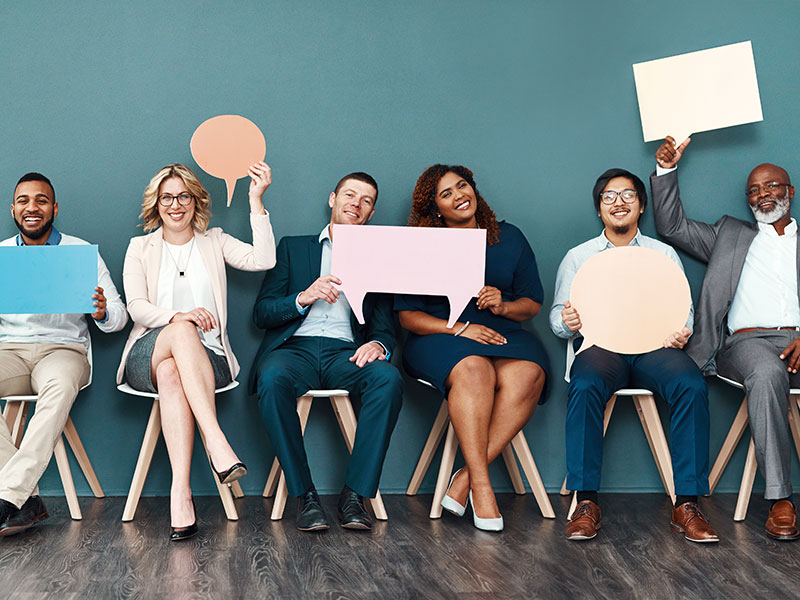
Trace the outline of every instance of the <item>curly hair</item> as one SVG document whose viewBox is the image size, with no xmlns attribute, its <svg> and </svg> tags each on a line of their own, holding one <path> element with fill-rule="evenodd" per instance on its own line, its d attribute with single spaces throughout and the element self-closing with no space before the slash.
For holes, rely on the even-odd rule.
<svg viewBox="0 0 800 600">
<path fill-rule="evenodd" d="M 176 177 L 182 180 L 195 201 L 195 210 L 192 222 L 193 228 L 200 232 L 205 231 L 209 223 L 211 215 L 210 207 L 211 203 L 209 194 L 192 170 L 188 166 L 178 163 L 174 163 L 161 168 L 148 184 L 143 193 L 142 210 L 139 216 L 143 221 L 142 225 L 144 232 L 149 232 L 161 226 L 162 222 L 158 209 L 158 197 L 161 185 L 165 180 Z"/>
<path fill-rule="evenodd" d="M 499 240 L 499 227 L 496 216 L 476 187 L 472 171 L 463 166 L 436 164 L 427 168 L 418 179 L 413 194 L 412 207 L 408 222 L 408 226 L 427 227 L 446 227 L 444 219 L 438 215 L 436 200 L 437 186 L 443 176 L 451 172 L 463 178 L 474 190 L 477 201 L 476 219 L 478 227 L 487 230 L 487 241 L 489 245 L 495 245 Z"/>
</svg>

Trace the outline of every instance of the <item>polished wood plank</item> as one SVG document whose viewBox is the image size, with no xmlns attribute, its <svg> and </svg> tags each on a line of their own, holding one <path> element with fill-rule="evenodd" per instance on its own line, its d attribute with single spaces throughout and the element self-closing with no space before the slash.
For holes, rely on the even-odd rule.
<svg viewBox="0 0 800 600">
<path fill-rule="evenodd" d="M 168 498 L 142 498 L 134 522 L 120 523 L 125 498 L 80 498 L 83 522 L 71 521 L 64 498 L 45 498 L 51 517 L 25 534 L 0 540 L 0 598 L 162 599 L 215 598 L 428 598 L 432 599 L 533 598 L 791 598 L 800 590 L 800 543 L 777 542 L 762 533 L 769 506 L 755 496 L 745 522 L 733 523 L 736 495 L 724 494 L 702 499 L 701 505 L 723 540 L 715 545 L 692 544 L 669 529 L 671 506 L 665 494 L 600 494 L 604 525 L 595 541 L 571 543 L 564 538 L 565 518 L 570 499 L 551 494 L 558 519 L 543 519 L 533 498 L 504 494 L 497 497 L 507 528 L 499 535 L 474 529 L 469 511 L 461 520 L 447 513 L 439 520 L 428 519 L 431 496 L 386 495 L 384 500 L 392 517 L 389 522 L 377 522 L 372 533 L 341 530 L 336 523 L 336 496 L 321 498 L 332 526 L 326 533 L 299 533 L 294 527 L 295 502 L 290 498 L 283 521 L 270 521 L 271 501 L 255 495 L 236 501 L 241 520 L 228 522 L 216 496 L 196 498 L 200 535 L 181 544 L 168 542 Z"/>
</svg>

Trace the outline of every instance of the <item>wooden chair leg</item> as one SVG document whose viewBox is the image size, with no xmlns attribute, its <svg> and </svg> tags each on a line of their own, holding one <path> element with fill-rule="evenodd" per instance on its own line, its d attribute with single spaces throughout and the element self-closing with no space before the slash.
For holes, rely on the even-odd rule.
<svg viewBox="0 0 800 600">
<path fill-rule="evenodd" d="M 524 495 L 526 492 L 525 488 L 516 460 L 513 450 L 510 444 L 503 449 L 502 454 L 503 459 L 510 477 L 515 494 L 520 495 Z"/>
<path fill-rule="evenodd" d="M 154 453 L 161 431 L 161 423 L 158 400 L 156 399 L 153 404 L 144 435 L 142 444 L 124 509 L 122 518 L 122 522 L 128 522 L 133 520 Z"/>
<path fill-rule="evenodd" d="M 72 476 L 64 443 L 63 436 L 59 435 L 54 451 L 58 469 L 62 482 L 71 517 L 74 520 L 81 520 L 82 516 L 79 505 L 77 494 Z"/>
<path fill-rule="evenodd" d="M 282 472 L 277 456 L 273 461 L 262 496 L 268 498 L 274 494 L 277 487 L 279 478 Z"/>
<path fill-rule="evenodd" d="M 11 429 L 12 441 L 17 448 L 19 448 L 24 434 L 26 422 L 30 407 L 30 403 L 26 402 L 18 402 L 21 406 L 17 412 L 14 419 L 13 426 Z"/>
<path fill-rule="evenodd" d="M 273 475 L 273 471 L 277 468 L 274 475 L 279 475 L 279 479 L 271 514 L 271 520 L 281 520 L 284 512 L 288 496 L 288 491 L 284 474 L 280 466 L 279 462 L 276 457 L 274 461 L 264 492 L 265 496 L 271 483 L 270 479 Z M 297 410 L 303 435 L 308 421 L 313 396 L 304 395 L 297 399 Z"/>
<path fill-rule="evenodd" d="M 512 441 L 513 448 L 519 458 L 522 467 L 535 498 L 542 514 L 546 518 L 556 518 L 544 485 L 535 463 L 524 433 L 521 430 Z"/>
<path fill-rule="evenodd" d="M 453 424 L 449 423 L 443 451 L 431 508 L 428 518 L 437 519 L 441 517 L 442 513 L 441 501 L 446 493 L 453 467 L 458 445 Z"/>
<path fill-rule="evenodd" d="M 800 413 L 798 410 L 798 397 L 790 396 L 789 399 L 789 411 L 788 413 L 790 429 L 794 442 L 796 451 L 798 455 L 798 459 L 800 459 Z"/>
<path fill-rule="evenodd" d="M 606 405 L 604 413 L 603 432 L 603 436 L 604 438 L 617 400 L 617 396 L 615 393 L 609 400 Z M 565 496 L 570 494 L 570 490 L 567 489 L 567 476 L 566 474 L 560 491 L 560 495 Z"/>
<path fill-rule="evenodd" d="M 212 478 L 216 486 L 228 520 L 234 521 L 238 521 L 238 512 L 236 508 L 231 490 L 229 485 L 221 483 L 218 478 L 209 452 L 208 451 L 204 437 L 200 431 L 200 435 L 212 474 Z"/>
<path fill-rule="evenodd" d="M 571 519 L 574 512 L 577 506 L 577 491 L 572 492 L 572 498 L 570 506 L 568 510 L 567 517 L 568 522 Z"/>
<path fill-rule="evenodd" d="M 100 498 L 105 497 L 99 481 L 82 443 L 79 437 L 71 417 L 68 417 L 64 430 L 64 434 L 89 485 L 95 497 Z"/>
<path fill-rule="evenodd" d="M 755 455 L 755 447 L 753 439 L 751 438 L 749 445 L 738 497 L 734 515 L 734 521 L 742 521 L 745 519 L 752 490 L 757 467 Z"/>
<path fill-rule="evenodd" d="M 416 495 L 421 484 L 428 469 L 449 422 L 449 414 L 446 400 L 443 400 L 430 432 L 422 451 L 408 487 L 406 491 L 406 495 Z"/>
<path fill-rule="evenodd" d="M 675 502 L 674 480 L 670 452 L 656 406 L 654 397 L 650 395 L 633 396 L 633 399 L 639 416 L 664 486 L 673 503 Z"/>
<path fill-rule="evenodd" d="M 746 396 L 742 401 L 722 446 L 709 474 L 709 494 L 713 492 L 720 479 L 748 424 L 747 399 Z"/>
<path fill-rule="evenodd" d="M 239 481 L 238 480 L 229 485 L 234 498 L 240 498 L 244 497 L 244 493 L 242 489 Z"/>
<path fill-rule="evenodd" d="M 357 423 L 354 411 L 348 396 L 332 396 L 330 400 L 333 406 L 341 430 L 344 436 L 349 452 L 352 453 L 357 427 Z M 379 491 L 377 491 L 375 498 L 369 499 L 374 513 L 377 520 L 389 520 Z"/>
</svg>

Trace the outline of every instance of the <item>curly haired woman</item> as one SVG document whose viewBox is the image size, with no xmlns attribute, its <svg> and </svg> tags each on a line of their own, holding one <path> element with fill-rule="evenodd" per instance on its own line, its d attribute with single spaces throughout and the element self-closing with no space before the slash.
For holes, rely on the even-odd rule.
<svg viewBox="0 0 800 600">
<path fill-rule="evenodd" d="M 549 363 L 543 347 L 536 337 L 522 328 L 521 323 L 535 316 L 540 310 L 543 292 L 534 255 L 522 232 L 510 223 L 497 221 L 494 213 L 476 188 L 472 172 L 465 167 L 436 164 L 430 167 L 420 176 L 415 187 L 409 226 L 479 228 L 487 230 L 485 285 L 460 316 L 453 328 L 446 327 L 449 305 L 446 297 L 398 296 L 395 305 L 402 326 L 410 332 L 404 352 L 404 365 L 409 374 L 434 384 L 448 399 L 449 414 L 467 465 L 455 473 L 442 503 L 443 508 L 458 516 L 463 516 L 468 502 L 472 503 L 474 525 L 480 529 L 499 532 L 504 526 L 489 479 L 488 466 L 529 420 L 544 391 Z"/>
</svg>

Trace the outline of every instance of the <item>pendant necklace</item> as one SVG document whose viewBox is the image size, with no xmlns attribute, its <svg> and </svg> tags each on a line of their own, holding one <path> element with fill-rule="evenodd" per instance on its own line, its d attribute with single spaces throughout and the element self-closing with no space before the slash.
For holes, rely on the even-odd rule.
<svg viewBox="0 0 800 600">
<path fill-rule="evenodd" d="M 175 266 L 178 271 L 179 277 L 185 277 L 186 267 L 187 269 L 188 265 L 194 245 L 194 238 L 193 236 L 191 243 L 188 255 L 187 256 L 186 261 L 183 267 L 180 266 L 169 248 L 169 244 L 165 242 L 167 251 Z"/>
</svg>

